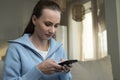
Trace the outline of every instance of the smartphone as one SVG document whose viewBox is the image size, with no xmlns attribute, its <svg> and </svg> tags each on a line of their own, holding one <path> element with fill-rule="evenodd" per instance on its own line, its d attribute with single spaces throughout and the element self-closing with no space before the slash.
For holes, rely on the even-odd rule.
<svg viewBox="0 0 120 80">
<path fill-rule="evenodd" d="M 62 66 L 71 64 L 79 61 L 75 59 L 73 60 L 68 60 L 58 63 L 58 64 Z"/>
</svg>

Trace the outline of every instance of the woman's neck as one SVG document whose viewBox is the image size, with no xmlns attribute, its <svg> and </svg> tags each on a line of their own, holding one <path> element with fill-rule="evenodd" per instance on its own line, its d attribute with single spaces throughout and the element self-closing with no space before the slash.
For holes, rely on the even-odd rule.
<svg viewBox="0 0 120 80">
<path fill-rule="evenodd" d="M 49 45 L 49 41 L 48 40 L 44 40 L 37 37 L 39 36 L 37 36 L 33 34 L 33 35 L 30 36 L 30 39 L 33 44 L 38 50 L 47 51 L 48 51 Z"/>
</svg>

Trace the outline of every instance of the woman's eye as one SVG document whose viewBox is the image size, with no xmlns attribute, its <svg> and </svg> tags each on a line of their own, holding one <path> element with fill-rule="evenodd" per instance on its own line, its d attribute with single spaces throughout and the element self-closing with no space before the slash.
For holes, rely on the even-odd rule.
<svg viewBox="0 0 120 80">
<path fill-rule="evenodd" d="M 53 27 L 57 28 L 59 25 L 57 24 Z"/>
<path fill-rule="evenodd" d="M 52 26 L 50 27 L 54 26 L 56 29 L 59 25 L 59 23 L 55 24 L 55 25 L 51 22 L 45 22 L 44 24 L 49 27 Z"/>
<path fill-rule="evenodd" d="M 48 26 L 52 26 L 54 24 L 50 22 L 45 22 L 45 25 Z"/>
</svg>

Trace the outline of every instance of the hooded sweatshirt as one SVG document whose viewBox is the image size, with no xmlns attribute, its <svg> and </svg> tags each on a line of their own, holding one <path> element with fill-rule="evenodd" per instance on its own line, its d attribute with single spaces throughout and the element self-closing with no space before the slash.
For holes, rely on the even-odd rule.
<svg viewBox="0 0 120 80">
<path fill-rule="evenodd" d="M 5 60 L 4 65 L 3 76 L 3 80 L 71 80 L 71 73 L 69 72 L 67 73 L 63 72 L 59 72 L 52 74 L 45 74 L 38 69 L 37 65 L 45 60 L 49 59 L 53 59 L 57 61 L 58 63 L 62 60 L 60 59 L 67 59 L 66 54 L 64 48 L 63 48 L 61 43 L 56 41 L 55 39 L 51 38 L 50 41 L 50 47 L 47 55 L 45 59 L 44 59 L 36 49 L 34 45 L 32 43 L 29 38 L 30 36 L 30 34 L 25 34 L 19 38 L 18 39 L 9 41 L 9 43 L 10 43 L 6 52 Z"/>
</svg>

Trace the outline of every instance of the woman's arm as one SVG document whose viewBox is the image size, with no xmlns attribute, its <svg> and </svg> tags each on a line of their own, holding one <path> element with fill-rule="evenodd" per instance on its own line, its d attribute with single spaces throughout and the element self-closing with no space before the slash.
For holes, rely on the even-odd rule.
<svg viewBox="0 0 120 80">
<path fill-rule="evenodd" d="M 4 66 L 3 75 L 3 80 L 35 80 L 33 79 L 39 80 L 40 78 L 43 74 L 38 68 L 39 67 L 35 66 L 29 71 L 23 75 L 21 74 L 22 68 L 21 69 L 22 64 L 21 63 L 21 59 L 18 53 L 19 53 L 16 47 L 17 46 L 14 46 L 10 45 L 7 50 L 5 58 Z M 26 64 L 27 66 L 27 63 Z"/>
</svg>

